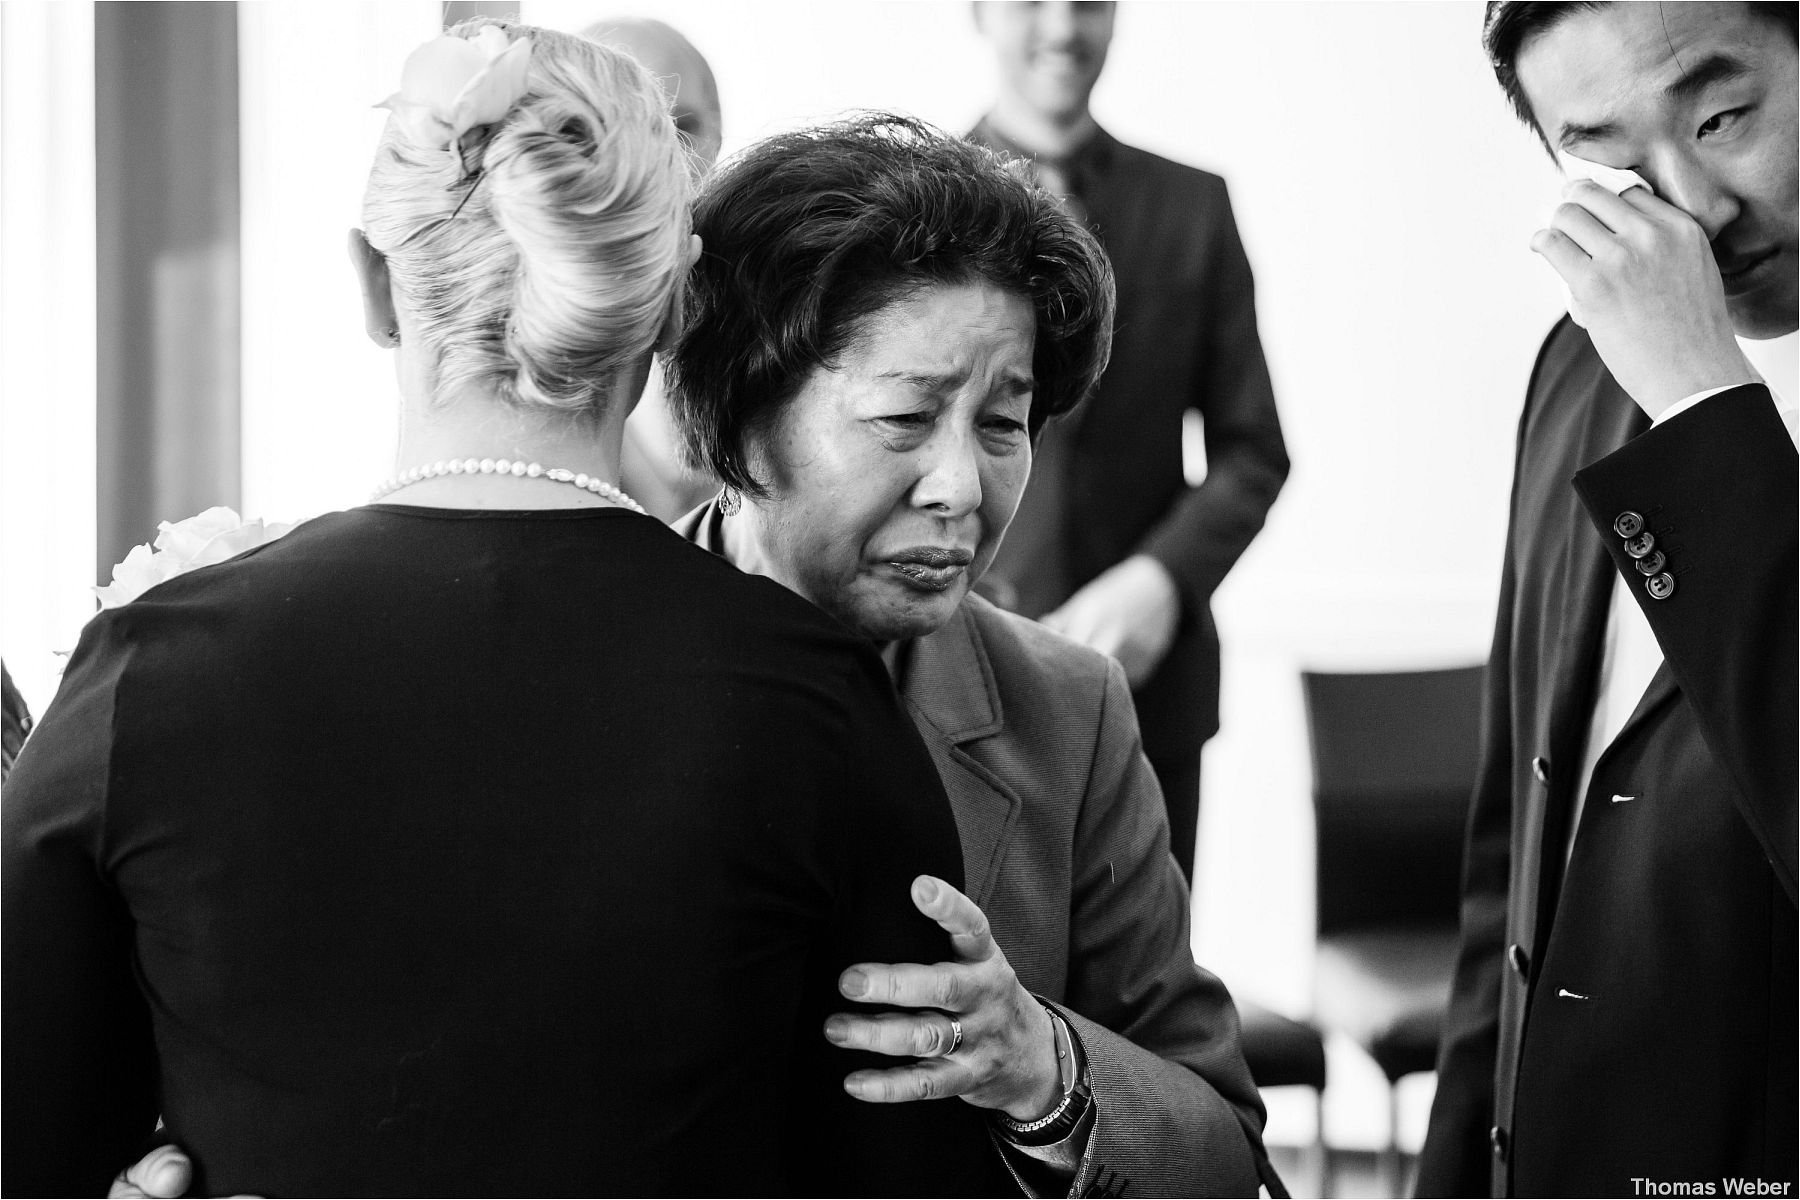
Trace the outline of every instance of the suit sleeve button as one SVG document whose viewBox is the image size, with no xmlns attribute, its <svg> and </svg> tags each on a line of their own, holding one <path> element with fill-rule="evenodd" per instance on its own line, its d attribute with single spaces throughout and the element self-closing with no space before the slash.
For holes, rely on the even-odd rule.
<svg viewBox="0 0 1800 1200">
<path fill-rule="evenodd" d="M 1638 534 L 1627 539 L 1624 544 L 1625 551 L 1632 559 L 1642 559 L 1651 553 L 1655 546 L 1655 537 L 1647 531 Z"/>
<path fill-rule="evenodd" d="M 1549 781 L 1549 763 L 1547 759 L 1541 756 L 1534 756 L 1531 761 L 1531 768 L 1534 776 L 1538 783 L 1545 784 Z"/>
<path fill-rule="evenodd" d="M 1654 600 L 1665 600 L 1674 594 L 1675 588 L 1675 581 L 1672 575 L 1666 571 L 1648 578 L 1645 582 L 1648 593 Z"/>
<path fill-rule="evenodd" d="M 1614 531 L 1621 538 L 1632 538 L 1642 531 L 1644 526 L 1644 519 L 1639 513 L 1632 511 L 1625 511 L 1618 515 L 1613 524 Z"/>
<path fill-rule="evenodd" d="M 1646 557 L 1636 560 L 1636 568 L 1643 576 L 1650 576 L 1662 571 L 1666 563 L 1666 558 L 1661 550 L 1653 551 Z"/>
</svg>

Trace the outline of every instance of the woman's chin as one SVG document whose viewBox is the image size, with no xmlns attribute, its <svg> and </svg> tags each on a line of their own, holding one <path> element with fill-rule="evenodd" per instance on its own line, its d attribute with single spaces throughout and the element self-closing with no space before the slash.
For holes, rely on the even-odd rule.
<svg viewBox="0 0 1800 1200">
<path fill-rule="evenodd" d="M 944 590 L 928 590 L 890 584 L 847 598 L 848 602 L 833 614 L 872 641 L 882 643 L 919 638 L 933 633 L 951 619 L 967 593 L 966 576 Z"/>
</svg>

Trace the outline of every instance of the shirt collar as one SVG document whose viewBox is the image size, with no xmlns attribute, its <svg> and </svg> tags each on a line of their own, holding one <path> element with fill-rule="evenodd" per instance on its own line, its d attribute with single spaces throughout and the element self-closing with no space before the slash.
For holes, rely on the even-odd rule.
<svg viewBox="0 0 1800 1200">
<path fill-rule="evenodd" d="M 1777 404 L 1790 409 L 1800 404 L 1800 381 L 1797 377 L 1797 350 L 1800 346 L 1800 332 L 1791 332 L 1780 337 L 1761 341 L 1739 338 L 1738 343 L 1753 367 L 1763 379 L 1777 399 Z"/>
</svg>

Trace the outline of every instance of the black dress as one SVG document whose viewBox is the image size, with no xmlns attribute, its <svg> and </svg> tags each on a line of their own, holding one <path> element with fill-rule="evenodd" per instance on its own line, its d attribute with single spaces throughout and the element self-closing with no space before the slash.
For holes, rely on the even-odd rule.
<svg viewBox="0 0 1800 1200">
<path fill-rule="evenodd" d="M 937 961 L 948 940 L 910 906 L 909 880 L 925 871 L 961 884 L 960 845 L 939 781 L 871 648 L 776 583 L 742 574 L 650 519 L 616 509 L 471 513 L 381 505 L 322 517 L 234 561 L 179 577 L 92 621 L 5 792 L 4 1181 L 7 1194 L 96 1194 L 139 1153 L 159 1114 L 197 1163 L 196 1194 L 990 1193 L 1008 1185 L 978 1112 L 962 1102 L 869 1106 L 843 1094 L 841 1077 L 867 1060 L 830 1047 L 821 1034 L 840 970 L 856 961 Z"/>
</svg>

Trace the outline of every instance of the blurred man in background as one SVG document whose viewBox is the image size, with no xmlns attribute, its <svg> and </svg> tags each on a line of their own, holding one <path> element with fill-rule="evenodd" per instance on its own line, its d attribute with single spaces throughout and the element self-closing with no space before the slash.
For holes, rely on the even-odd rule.
<svg viewBox="0 0 1800 1200">
<path fill-rule="evenodd" d="M 1799 321 L 1795 4 L 1489 4 L 1483 46 L 1512 105 L 1553 153 L 1638 173 L 1607 186 L 1580 177 L 1531 245 L 1568 285 L 1572 307 L 1541 348 L 1522 419 L 1498 620 L 1487 677 L 1482 763 L 1468 824 L 1460 954 L 1418 1190 L 1427 1196 L 1795 1195 L 1796 1165 L 1796 726 L 1796 473 L 1792 339 Z"/>
<path fill-rule="evenodd" d="M 1146 750 L 1165 793 L 1175 856 L 1191 880 L 1196 843 L 1202 743 L 1218 729 L 1220 652 L 1210 597 L 1261 527 L 1287 473 L 1288 462 L 1255 320 L 1252 277 L 1222 178 L 1120 143 L 1096 125 L 1088 101 L 1105 63 L 1116 15 L 1112 3 L 986 3 L 975 3 L 975 22 L 997 56 L 999 95 L 970 138 L 994 149 L 1031 159 L 1040 180 L 1092 226 L 1112 258 L 1119 287 L 1112 362 L 1087 408 L 1046 427 L 1019 514 L 989 574 L 994 599 L 1120 660 L 1131 683 Z M 1205 447 L 1205 478 L 1190 486 L 1184 467 L 1183 432 L 1188 413 L 1199 414 Z"/>
<path fill-rule="evenodd" d="M 636 17 L 617 17 L 600 21 L 582 30 L 585 36 L 627 50 L 657 77 L 670 97 L 675 126 L 692 148 L 697 174 L 705 175 L 719 157 L 722 138 L 722 114 L 716 81 L 707 61 L 683 34 L 660 20 Z M 666 406 L 659 365 L 626 425 L 621 464 L 621 487 L 656 517 L 672 522 L 718 491 L 718 482 L 707 472 L 686 464 Z"/>
</svg>

